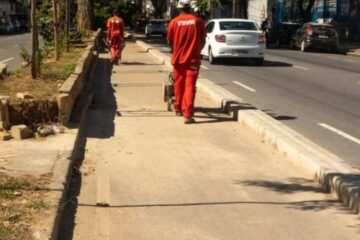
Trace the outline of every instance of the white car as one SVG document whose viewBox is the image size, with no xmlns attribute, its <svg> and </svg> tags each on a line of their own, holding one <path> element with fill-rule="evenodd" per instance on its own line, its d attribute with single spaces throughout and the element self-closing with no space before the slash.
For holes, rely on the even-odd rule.
<svg viewBox="0 0 360 240">
<path fill-rule="evenodd" d="M 265 36 L 254 21 L 243 19 L 213 19 L 208 22 L 206 26 L 207 36 L 205 45 L 201 52 L 201 56 L 207 56 L 211 64 L 216 63 L 219 58 L 242 58 L 253 59 L 256 65 L 262 65 L 264 62 L 266 44 L 266 40 Z"/>
</svg>

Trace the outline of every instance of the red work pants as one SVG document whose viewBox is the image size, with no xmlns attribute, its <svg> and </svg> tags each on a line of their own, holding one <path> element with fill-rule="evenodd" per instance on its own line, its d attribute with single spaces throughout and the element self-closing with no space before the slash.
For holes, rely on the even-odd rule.
<svg viewBox="0 0 360 240">
<path fill-rule="evenodd" d="M 174 71 L 175 83 L 174 87 L 175 95 L 175 101 L 174 105 L 175 111 L 182 112 L 185 118 L 193 117 L 194 111 L 194 104 L 196 88 L 196 83 L 199 72 L 199 66 L 178 65 L 174 65 Z"/>
<path fill-rule="evenodd" d="M 119 36 L 113 36 L 115 37 L 111 37 L 111 43 L 110 41 L 111 47 L 111 56 L 114 60 L 114 63 L 117 64 L 118 64 L 119 60 L 121 57 L 121 41 Z"/>
</svg>

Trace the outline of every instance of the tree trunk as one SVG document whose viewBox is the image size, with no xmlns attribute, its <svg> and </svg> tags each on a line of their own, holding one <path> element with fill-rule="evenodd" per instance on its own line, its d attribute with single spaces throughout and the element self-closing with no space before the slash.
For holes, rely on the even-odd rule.
<svg viewBox="0 0 360 240">
<path fill-rule="evenodd" d="M 237 17 L 237 0 L 232 0 L 232 17 L 235 18 Z"/>
<path fill-rule="evenodd" d="M 37 66 L 36 61 L 37 61 L 36 57 L 38 50 L 38 33 L 37 29 L 36 12 L 36 0 L 31 0 L 31 15 L 32 35 L 32 44 L 31 63 L 31 74 L 33 79 L 36 79 L 37 77 Z"/>
<path fill-rule="evenodd" d="M 68 53 L 69 49 L 69 43 L 70 27 L 70 0 L 66 0 L 65 7 L 65 22 L 66 20 L 65 27 L 65 40 L 66 50 Z"/>
<path fill-rule="evenodd" d="M 59 42 L 59 15 L 58 11 L 59 7 L 58 4 L 58 0 L 53 0 L 53 12 L 54 30 L 54 40 L 55 56 L 55 60 L 58 61 L 60 57 Z"/>
<path fill-rule="evenodd" d="M 77 0 L 78 6 L 77 17 L 78 29 L 82 34 L 86 34 L 87 30 L 92 30 L 93 26 L 93 9 L 92 5 L 93 5 L 91 0 Z"/>
</svg>

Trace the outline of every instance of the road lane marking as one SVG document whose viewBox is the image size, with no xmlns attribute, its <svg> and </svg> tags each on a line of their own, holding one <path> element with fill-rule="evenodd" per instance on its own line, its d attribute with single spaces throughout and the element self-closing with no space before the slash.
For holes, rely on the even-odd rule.
<svg viewBox="0 0 360 240">
<path fill-rule="evenodd" d="M 343 137 L 360 145 L 360 139 L 359 139 L 348 134 L 340 130 L 328 125 L 324 123 L 318 123 L 318 125 L 327 129 Z"/>
<path fill-rule="evenodd" d="M 301 69 L 302 70 L 308 71 L 311 69 L 308 68 L 296 65 L 293 65 L 293 68 Z"/>
<path fill-rule="evenodd" d="M 233 81 L 233 83 L 246 89 L 252 92 L 256 92 L 256 90 L 248 86 L 237 81 Z"/>
<path fill-rule="evenodd" d="M 2 61 L 0 61 L 0 64 L 8 62 L 13 60 L 15 59 L 11 57 L 11 58 L 6 59 Z"/>
<path fill-rule="evenodd" d="M 348 59 L 344 59 L 344 61 L 348 62 L 355 63 L 356 61 Z"/>
<path fill-rule="evenodd" d="M 206 70 L 210 69 L 209 68 L 203 65 L 200 66 L 200 67 Z"/>
</svg>

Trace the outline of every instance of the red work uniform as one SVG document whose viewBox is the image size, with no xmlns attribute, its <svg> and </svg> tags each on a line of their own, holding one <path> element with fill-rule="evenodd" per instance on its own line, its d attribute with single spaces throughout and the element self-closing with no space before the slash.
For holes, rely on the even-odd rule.
<svg viewBox="0 0 360 240">
<path fill-rule="evenodd" d="M 199 72 L 201 61 L 200 53 L 202 49 L 206 36 L 205 24 L 201 19 L 191 14 L 182 14 L 170 22 L 168 29 L 168 34 L 167 38 L 169 43 L 173 44 L 173 50 L 171 62 L 174 68 L 175 84 L 174 88 L 175 92 L 175 100 L 174 107 L 177 112 L 182 112 L 184 117 L 187 118 L 193 117 L 196 83 Z"/>
<path fill-rule="evenodd" d="M 108 34 L 107 32 L 107 37 L 110 42 L 111 48 L 111 56 L 114 60 L 114 64 L 118 64 L 118 62 L 121 57 L 121 51 L 122 41 L 124 33 L 124 24 L 123 19 L 117 16 L 115 16 L 108 19 L 107 24 Z"/>
</svg>

